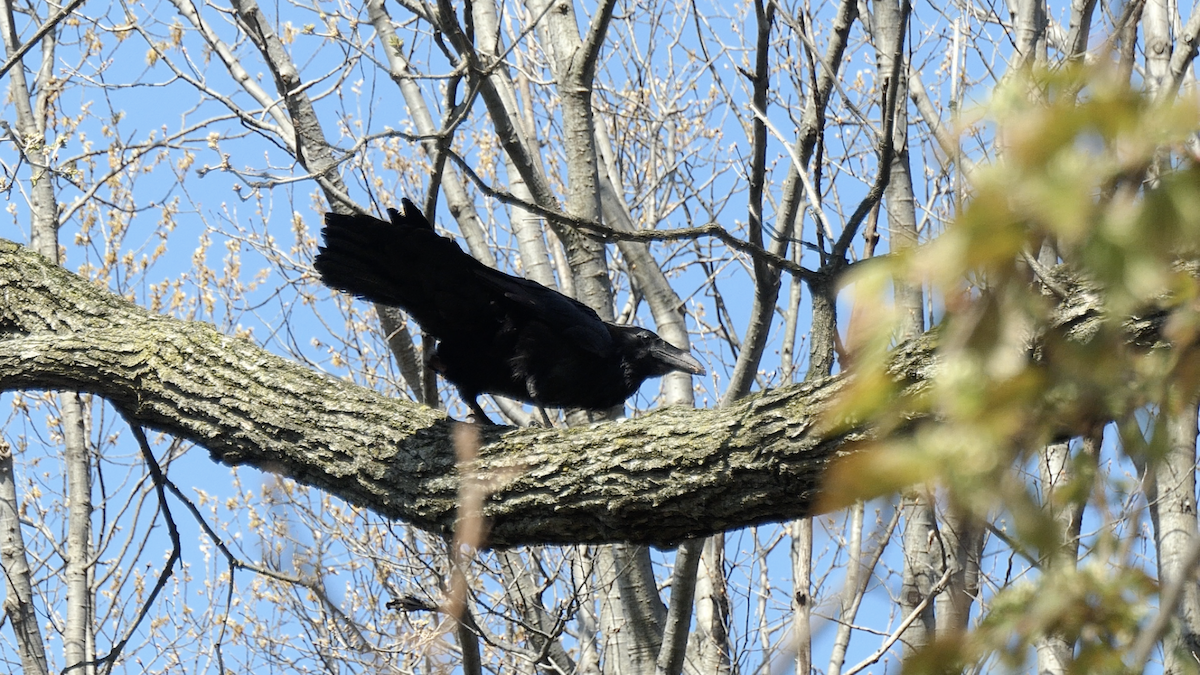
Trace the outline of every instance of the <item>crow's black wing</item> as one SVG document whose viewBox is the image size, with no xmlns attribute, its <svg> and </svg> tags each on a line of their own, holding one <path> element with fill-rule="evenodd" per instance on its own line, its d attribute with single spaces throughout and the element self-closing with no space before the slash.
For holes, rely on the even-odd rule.
<svg viewBox="0 0 1200 675">
<path fill-rule="evenodd" d="M 506 301 L 505 311 L 527 323 L 533 321 L 543 324 L 551 333 L 559 336 L 565 341 L 593 354 L 605 356 L 611 353 L 613 344 L 609 330 L 594 310 L 584 304 L 557 291 L 530 280 L 509 275 L 482 265 L 475 273 L 481 281 L 496 292 L 503 294 Z"/>
</svg>

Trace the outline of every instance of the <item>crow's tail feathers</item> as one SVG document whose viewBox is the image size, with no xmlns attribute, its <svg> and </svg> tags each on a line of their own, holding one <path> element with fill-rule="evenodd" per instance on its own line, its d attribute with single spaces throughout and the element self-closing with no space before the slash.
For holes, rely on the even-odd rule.
<svg viewBox="0 0 1200 675">
<path fill-rule="evenodd" d="M 367 215 L 348 215 L 329 212 L 325 214 L 325 225 L 322 231 L 323 243 L 313 263 L 324 285 L 382 304 L 403 307 L 415 280 L 406 278 L 401 251 L 405 245 L 406 229 L 402 223 L 406 216 L 398 214 L 389 223 Z M 427 221 L 417 212 L 424 226 L 428 227 Z"/>
<path fill-rule="evenodd" d="M 434 228 L 422 212 L 416 207 L 414 203 L 407 198 L 402 198 L 402 210 L 398 211 L 393 208 L 388 208 L 387 213 L 392 224 L 398 227 L 420 228 L 434 233 Z"/>
<path fill-rule="evenodd" d="M 437 234 L 431 224 L 410 201 L 404 199 L 402 212 L 389 212 L 391 223 L 368 215 L 326 214 L 322 234 L 324 241 L 313 264 L 325 285 L 376 303 L 403 309 L 432 336 L 469 333 L 481 322 L 494 321 L 492 306 L 497 294 L 480 282 L 481 273 L 491 271 L 468 255 L 453 241 Z"/>
</svg>

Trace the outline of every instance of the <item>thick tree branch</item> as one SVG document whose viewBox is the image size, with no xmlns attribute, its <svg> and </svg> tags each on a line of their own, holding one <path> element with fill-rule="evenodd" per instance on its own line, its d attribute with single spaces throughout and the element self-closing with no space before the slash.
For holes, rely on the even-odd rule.
<svg viewBox="0 0 1200 675">
<path fill-rule="evenodd" d="M 36 388 L 87 391 L 114 401 L 136 422 L 202 444 L 216 460 L 280 473 L 380 513 L 432 531 L 450 533 L 455 517 L 459 481 L 450 434 L 455 423 L 439 412 L 379 394 L 277 357 L 244 340 L 223 335 L 210 326 L 152 314 L 56 266 L 28 249 L 0 239 L 0 390 Z M 824 469 L 852 436 L 824 434 L 816 421 L 843 383 L 831 377 L 812 384 L 761 393 L 723 411 L 667 409 L 637 419 L 565 430 L 484 428 L 479 458 L 469 470 L 488 480 L 493 492 L 484 503 L 492 547 L 536 543 L 584 543 L 623 540 L 662 546 L 728 529 L 810 515 Z M 917 340 L 896 356 L 899 369 L 919 368 L 928 361 L 929 346 Z"/>
<path fill-rule="evenodd" d="M 468 472 L 491 490 L 484 504 L 491 547 L 623 541 L 664 546 L 742 526 L 812 516 L 824 473 L 835 456 L 849 453 L 872 432 L 866 429 L 829 431 L 822 419 L 847 381 L 841 375 L 759 393 L 721 410 L 666 409 L 637 418 L 568 429 L 483 428 L 478 460 L 457 468 L 451 432 L 457 423 L 429 407 L 390 398 L 269 353 L 248 341 L 220 334 L 209 324 L 184 321 L 151 313 L 59 267 L 33 251 L 0 238 L 0 390 L 55 389 L 94 393 L 114 402 L 131 420 L 204 446 L 217 461 L 275 472 L 327 491 L 347 501 L 431 531 L 451 534 L 456 515 L 460 473 Z M 1060 299 L 1047 327 L 1071 341 L 1088 342 L 1105 320 L 1100 293 L 1062 267 L 1048 270 L 1068 295 Z M 937 329 L 894 348 L 889 358 L 890 378 L 919 388 L 934 375 Z M 1128 344 L 1144 349 L 1165 347 L 1161 332 L 1168 313 L 1151 308 L 1122 322 Z"/>
</svg>

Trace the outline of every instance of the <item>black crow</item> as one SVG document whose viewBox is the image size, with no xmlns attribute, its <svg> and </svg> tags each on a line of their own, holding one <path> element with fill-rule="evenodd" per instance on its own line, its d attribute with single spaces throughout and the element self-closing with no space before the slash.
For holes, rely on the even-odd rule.
<svg viewBox="0 0 1200 675">
<path fill-rule="evenodd" d="M 482 394 L 497 394 L 539 406 L 604 410 L 622 403 L 647 379 L 675 371 L 704 375 L 704 367 L 690 354 L 671 345 L 650 330 L 604 322 L 590 307 L 540 284 L 492 269 L 467 255 L 454 241 L 436 234 L 426 217 L 406 198 L 401 212 L 388 208 L 390 223 L 367 215 L 325 214 L 324 242 L 313 264 L 326 285 L 380 304 L 403 308 L 439 343 L 427 364 L 456 386 L 477 421 L 489 422 L 476 398 Z"/>
</svg>

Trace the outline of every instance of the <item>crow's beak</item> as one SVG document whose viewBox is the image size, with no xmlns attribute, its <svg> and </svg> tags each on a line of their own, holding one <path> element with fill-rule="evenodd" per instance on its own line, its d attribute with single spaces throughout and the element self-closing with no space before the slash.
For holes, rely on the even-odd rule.
<svg viewBox="0 0 1200 675">
<path fill-rule="evenodd" d="M 681 350 L 663 341 L 659 344 L 654 346 L 652 352 L 656 360 L 668 366 L 668 371 L 680 371 L 702 376 L 707 372 L 702 364 L 688 352 Z"/>
</svg>

